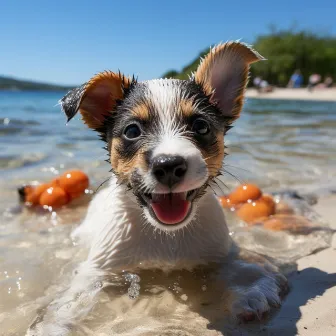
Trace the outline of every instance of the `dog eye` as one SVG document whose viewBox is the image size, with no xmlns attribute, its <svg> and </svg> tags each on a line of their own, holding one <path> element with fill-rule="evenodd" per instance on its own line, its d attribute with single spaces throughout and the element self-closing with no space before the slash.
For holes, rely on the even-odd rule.
<svg viewBox="0 0 336 336">
<path fill-rule="evenodd" d="M 205 135 L 209 133 L 210 131 L 210 127 L 208 123 L 206 121 L 201 119 L 198 119 L 193 123 L 192 130 L 195 132 L 200 135 Z"/>
<path fill-rule="evenodd" d="M 136 139 L 136 138 L 140 137 L 141 133 L 141 131 L 138 125 L 134 124 L 131 124 L 126 127 L 124 131 L 124 135 L 127 139 L 132 140 Z"/>
</svg>

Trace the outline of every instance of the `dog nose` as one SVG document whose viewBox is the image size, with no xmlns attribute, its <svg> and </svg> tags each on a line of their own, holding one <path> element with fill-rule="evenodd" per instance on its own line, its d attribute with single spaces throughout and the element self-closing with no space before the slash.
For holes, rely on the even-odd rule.
<svg viewBox="0 0 336 336">
<path fill-rule="evenodd" d="M 187 163 L 185 159 L 180 156 L 176 156 L 162 155 L 155 158 L 152 163 L 152 172 L 157 180 L 159 182 L 170 187 L 181 181 L 185 175 L 187 170 Z"/>
</svg>

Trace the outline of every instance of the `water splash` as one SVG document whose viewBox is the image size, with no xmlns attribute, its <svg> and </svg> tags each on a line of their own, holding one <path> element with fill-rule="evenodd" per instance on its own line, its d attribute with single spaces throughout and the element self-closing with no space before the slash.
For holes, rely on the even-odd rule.
<svg viewBox="0 0 336 336">
<path fill-rule="evenodd" d="M 130 283 L 130 287 L 128 289 L 128 294 L 129 298 L 133 300 L 137 298 L 140 294 L 140 285 L 139 283 L 141 279 L 140 278 L 137 274 L 128 273 L 124 275 L 124 277 L 125 281 Z"/>
</svg>

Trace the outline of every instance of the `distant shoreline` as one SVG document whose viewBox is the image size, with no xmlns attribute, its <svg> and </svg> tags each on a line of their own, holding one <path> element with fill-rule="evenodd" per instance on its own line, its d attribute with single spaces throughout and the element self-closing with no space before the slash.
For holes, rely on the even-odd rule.
<svg viewBox="0 0 336 336">
<path fill-rule="evenodd" d="M 52 89 L 44 88 L 26 89 L 16 89 L 18 88 L 12 89 L 6 89 L 0 88 L 0 92 L 12 92 L 14 93 L 18 92 L 22 93 L 23 92 L 67 92 L 71 90 L 73 88 L 58 88 Z"/>
<path fill-rule="evenodd" d="M 284 88 L 275 88 L 273 92 L 267 93 L 259 93 L 256 89 L 252 88 L 248 88 L 246 92 L 246 97 L 249 98 L 264 99 L 295 100 L 318 101 L 325 101 L 336 102 L 336 88 L 322 89 L 315 89 L 311 92 L 308 91 L 307 88 L 292 89 Z"/>
<path fill-rule="evenodd" d="M 61 85 L 48 83 L 38 82 L 27 80 L 16 79 L 16 78 L 1 76 L 0 74 L 0 91 L 12 92 L 33 91 L 65 91 L 71 89 L 76 86 Z"/>
<path fill-rule="evenodd" d="M 275 88 L 273 92 L 265 93 L 260 93 L 254 88 L 248 88 L 246 91 L 246 97 L 256 99 L 279 100 L 298 100 L 311 101 L 332 102 L 336 102 L 336 87 L 332 88 L 326 89 L 316 89 L 310 92 L 305 88 L 296 89 L 282 88 Z M 69 87 L 55 86 L 46 84 L 34 83 L 36 85 L 29 87 L 10 87 L 6 88 L 0 87 L 0 92 L 66 92 L 72 89 L 73 86 Z"/>
</svg>

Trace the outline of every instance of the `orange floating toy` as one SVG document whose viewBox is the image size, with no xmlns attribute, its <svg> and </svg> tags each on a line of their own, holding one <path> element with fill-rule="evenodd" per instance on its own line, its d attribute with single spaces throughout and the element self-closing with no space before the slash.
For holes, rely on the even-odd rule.
<svg viewBox="0 0 336 336">
<path fill-rule="evenodd" d="M 253 222 L 261 218 L 270 216 L 275 213 L 275 203 L 270 196 L 264 195 L 258 199 L 249 203 L 245 203 L 239 207 L 236 213 L 243 220 L 248 224 L 253 224 Z"/>
<path fill-rule="evenodd" d="M 236 211 L 237 215 L 248 224 L 254 224 L 255 221 L 261 218 L 270 216 L 274 214 L 276 210 L 276 204 L 271 195 L 263 194 L 261 190 L 257 185 L 253 184 L 245 184 L 237 187 L 233 192 L 228 195 L 219 198 L 219 201 L 224 208 L 229 208 Z"/>
<path fill-rule="evenodd" d="M 73 170 L 71 171 L 66 172 L 61 176 L 59 177 L 58 182 L 59 186 L 65 190 L 71 197 L 72 198 L 76 198 L 78 197 L 88 188 L 89 184 L 89 180 L 87 175 L 81 171 L 79 170 Z"/>
<path fill-rule="evenodd" d="M 222 206 L 227 208 L 234 207 L 242 203 L 248 202 L 250 200 L 252 201 L 257 199 L 261 197 L 262 196 L 262 192 L 259 187 L 254 184 L 246 184 L 238 186 L 232 193 L 231 193 L 227 196 L 220 197 L 220 202 Z"/>
<path fill-rule="evenodd" d="M 36 186 L 28 186 L 24 187 L 24 192 L 25 196 L 24 201 L 32 204 L 33 205 L 38 205 L 40 197 L 44 191 L 51 187 L 53 185 L 50 183 L 47 183 Z"/>
<path fill-rule="evenodd" d="M 49 188 L 42 193 L 39 200 L 39 204 L 42 206 L 46 205 L 54 208 L 58 208 L 69 203 L 70 199 L 70 197 L 62 188 L 55 186 Z"/>
<path fill-rule="evenodd" d="M 72 170 L 64 173 L 64 174 L 48 183 L 43 184 L 36 186 L 32 186 L 30 185 L 22 187 L 18 189 L 21 201 L 33 205 L 50 206 L 54 208 L 57 208 L 67 204 L 72 200 L 81 196 L 89 186 L 89 178 L 85 173 L 79 170 Z"/>
</svg>

